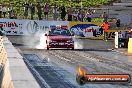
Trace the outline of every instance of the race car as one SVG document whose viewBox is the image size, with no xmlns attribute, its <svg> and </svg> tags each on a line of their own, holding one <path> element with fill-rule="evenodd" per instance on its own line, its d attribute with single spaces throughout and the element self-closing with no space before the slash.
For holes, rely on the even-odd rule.
<svg viewBox="0 0 132 88">
<path fill-rule="evenodd" d="M 53 29 L 49 31 L 47 31 L 49 32 L 45 34 L 46 38 L 46 42 L 47 50 L 49 50 L 51 48 L 69 48 L 73 50 L 74 50 L 74 45 L 73 34 L 71 34 L 71 32 L 69 30 L 60 28 L 61 29 Z"/>
</svg>

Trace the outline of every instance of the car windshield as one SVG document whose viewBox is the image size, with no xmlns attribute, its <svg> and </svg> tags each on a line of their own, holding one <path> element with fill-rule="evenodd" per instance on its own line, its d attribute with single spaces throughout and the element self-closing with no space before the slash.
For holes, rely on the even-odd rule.
<svg viewBox="0 0 132 88">
<path fill-rule="evenodd" d="M 53 30 L 49 31 L 49 35 L 54 35 L 52 36 L 61 35 L 70 36 L 71 34 L 69 30 L 65 30 L 61 29 L 63 30 Z"/>
</svg>

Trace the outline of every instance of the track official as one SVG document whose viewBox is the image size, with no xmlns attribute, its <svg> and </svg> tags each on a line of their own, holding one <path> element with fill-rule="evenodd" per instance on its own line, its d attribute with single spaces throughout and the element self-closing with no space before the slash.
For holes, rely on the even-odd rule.
<svg viewBox="0 0 132 88">
<path fill-rule="evenodd" d="M 109 26 L 108 22 L 104 22 L 102 25 L 104 32 L 103 31 L 104 35 L 104 40 L 106 40 L 107 42 L 108 38 L 108 31 L 110 24 Z"/>
</svg>

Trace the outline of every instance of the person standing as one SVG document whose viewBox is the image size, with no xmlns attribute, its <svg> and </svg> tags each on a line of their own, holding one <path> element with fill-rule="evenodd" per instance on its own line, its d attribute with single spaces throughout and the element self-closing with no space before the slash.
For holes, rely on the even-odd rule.
<svg viewBox="0 0 132 88">
<path fill-rule="evenodd" d="M 83 10 L 81 9 L 80 8 L 78 16 L 78 20 L 81 22 L 83 22 L 83 20 L 85 16 L 84 14 L 85 14 Z"/>
<path fill-rule="evenodd" d="M 74 15 L 74 20 L 77 21 L 78 19 L 79 12 L 77 8 L 74 10 L 74 14 L 73 17 Z"/>
<path fill-rule="evenodd" d="M 2 5 L 0 3 L 0 18 L 2 18 Z"/>
<path fill-rule="evenodd" d="M 105 11 L 102 15 L 103 19 L 103 22 L 108 22 L 108 15 Z"/>
<path fill-rule="evenodd" d="M 61 18 L 64 22 L 66 14 L 66 10 L 64 5 L 62 5 L 60 9 L 61 9 Z"/>
<path fill-rule="evenodd" d="M 83 22 L 83 12 L 81 8 L 79 11 L 78 18 L 78 20 L 81 22 Z"/>
<path fill-rule="evenodd" d="M 68 10 L 68 21 L 72 21 L 72 11 L 73 13 L 71 6 Z"/>
<path fill-rule="evenodd" d="M 42 14 L 41 6 L 39 2 L 38 1 L 37 8 L 37 12 L 39 20 L 42 20 L 41 16 Z"/>
<path fill-rule="evenodd" d="M 12 13 L 13 9 L 11 4 L 9 2 L 8 9 L 9 18 L 11 18 Z"/>
<path fill-rule="evenodd" d="M 116 27 L 120 27 L 120 19 L 117 19 L 116 23 Z"/>
<path fill-rule="evenodd" d="M 108 22 L 104 22 L 102 25 L 104 32 L 104 40 L 108 41 L 106 40 L 108 40 L 108 31 L 110 24 L 109 26 Z"/>
<path fill-rule="evenodd" d="M 81 20 L 83 23 L 85 15 L 85 11 L 83 10 L 81 10 L 82 19 Z"/>
<path fill-rule="evenodd" d="M 80 9 L 78 15 L 78 19 L 81 23 L 82 17 L 82 15 Z"/>
<path fill-rule="evenodd" d="M 43 7 L 45 19 L 48 20 L 48 18 L 49 6 L 46 2 L 44 6 L 45 7 Z"/>
<path fill-rule="evenodd" d="M 15 11 L 13 14 L 13 19 L 17 19 L 17 15 Z"/>
<path fill-rule="evenodd" d="M 25 2 L 24 7 L 24 15 L 27 20 L 28 15 L 28 11 L 29 5 L 27 2 Z"/>
<path fill-rule="evenodd" d="M 5 19 L 6 15 L 6 6 L 7 5 L 3 4 L 2 11 Z"/>
<path fill-rule="evenodd" d="M 35 13 L 35 6 L 32 2 L 30 5 L 31 16 L 31 20 L 33 20 L 33 17 Z"/>
<path fill-rule="evenodd" d="M 91 22 L 92 18 L 92 14 L 88 12 L 87 12 L 86 16 L 85 16 L 88 22 Z"/>
<path fill-rule="evenodd" d="M 58 13 L 58 6 L 57 8 L 56 3 L 53 8 L 53 19 L 56 20 L 57 20 L 58 16 L 59 11 Z"/>
</svg>

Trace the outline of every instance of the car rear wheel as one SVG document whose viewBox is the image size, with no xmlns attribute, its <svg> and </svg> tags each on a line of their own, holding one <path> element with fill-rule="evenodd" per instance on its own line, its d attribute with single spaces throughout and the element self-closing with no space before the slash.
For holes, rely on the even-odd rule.
<svg viewBox="0 0 132 88">
<path fill-rule="evenodd" d="M 49 50 L 49 47 L 47 45 L 47 50 Z"/>
</svg>

